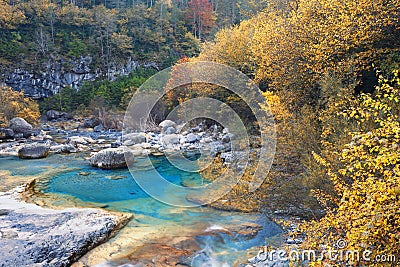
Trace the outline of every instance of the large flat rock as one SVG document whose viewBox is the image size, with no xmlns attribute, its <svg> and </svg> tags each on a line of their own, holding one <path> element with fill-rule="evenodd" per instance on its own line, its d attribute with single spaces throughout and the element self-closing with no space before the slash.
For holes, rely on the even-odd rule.
<svg viewBox="0 0 400 267">
<path fill-rule="evenodd" d="M 119 216 L 101 210 L 72 208 L 63 210 L 54 210 L 43 208 L 33 204 L 26 203 L 18 199 L 19 195 L 23 188 L 21 187 L 5 193 L 0 193 L 0 266 L 65 266 L 69 265 L 83 255 L 92 248 L 107 240 L 111 233 L 116 229 L 121 226 L 122 220 Z"/>
</svg>

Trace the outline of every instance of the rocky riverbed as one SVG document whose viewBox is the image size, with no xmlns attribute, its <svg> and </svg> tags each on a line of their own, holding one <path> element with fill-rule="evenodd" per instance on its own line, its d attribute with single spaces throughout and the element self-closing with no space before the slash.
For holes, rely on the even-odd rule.
<svg viewBox="0 0 400 267">
<path fill-rule="evenodd" d="M 231 139 L 233 135 L 226 129 L 221 129 L 216 125 L 208 126 L 201 123 L 194 127 L 188 128 L 167 120 L 160 123 L 156 131 L 122 133 L 121 131 L 105 129 L 96 118 L 80 119 L 72 119 L 68 114 L 52 111 L 47 114 L 48 120 L 34 127 L 21 118 L 11 120 L 10 127 L 0 129 L 0 156 L 17 156 L 24 159 L 33 159 L 44 158 L 53 153 L 59 154 L 68 153 L 89 153 L 88 161 L 93 166 L 108 169 L 126 167 L 123 161 L 124 152 L 129 151 L 133 157 L 137 157 L 149 155 L 160 156 L 170 152 L 199 153 L 220 154 L 227 163 L 232 159 L 231 150 Z"/>
</svg>

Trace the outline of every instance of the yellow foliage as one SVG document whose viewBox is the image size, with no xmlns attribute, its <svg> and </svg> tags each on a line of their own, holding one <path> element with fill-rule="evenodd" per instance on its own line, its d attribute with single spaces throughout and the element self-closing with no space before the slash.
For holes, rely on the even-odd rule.
<svg viewBox="0 0 400 267">
<path fill-rule="evenodd" d="M 34 101 L 28 98 L 24 97 L 24 93 L 15 91 L 8 87 L 0 86 L 0 104 L 1 102 L 0 111 L 0 127 L 7 127 L 9 120 L 15 117 L 19 117 L 23 118 L 30 123 L 35 124 L 40 115 L 39 110 L 38 104 Z"/>
<path fill-rule="evenodd" d="M 3 28 L 12 28 L 25 20 L 25 16 L 23 12 L 20 10 L 14 5 L 10 5 L 8 1 L 6 0 L 0 0 L 0 29 Z"/>
<path fill-rule="evenodd" d="M 314 119 L 310 111 L 304 111 L 308 114 L 303 118 L 304 127 L 293 127 L 295 119 L 284 102 L 279 94 L 268 91 L 263 93 L 265 98 L 268 103 L 270 111 L 274 114 L 277 137 L 277 144 L 274 163 L 270 170 L 265 170 L 266 177 L 262 185 L 254 192 L 249 191 L 249 182 L 252 181 L 254 171 L 257 166 L 253 164 L 249 164 L 240 181 L 230 192 L 221 199 L 211 204 L 212 206 L 224 209 L 247 211 L 274 210 L 287 209 L 289 203 L 294 208 L 289 211 L 299 213 L 308 195 L 307 191 L 303 189 L 302 178 L 301 174 L 302 170 L 300 166 L 299 161 L 301 150 L 307 150 L 311 144 L 304 143 L 300 146 L 297 144 L 303 135 L 317 135 L 313 132 L 314 127 L 312 122 Z M 207 180 L 213 181 L 223 173 L 227 171 L 222 160 L 219 159 L 212 164 L 211 167 L 202 172 L 202 176 Z M 248 162 L 256 162 L 256 158 L 252 159 Z M 262 104 L 262 108 L 267 108 Z M 299 150 L 295 149 L 299 146 Z"/>
<path fill-rule="evenodd" d="M 281 197 L 292 202 L 304 203 L 304 196 L 312 192 L 326 209 L 326 215 L 320 220 L 313 221 L 304 225 L 308 238 L 304 245 L 306 249 L 322 249 L 327 246 L 331 246 L 341 237 L 349 243 L 346 249 L 373 250 L 372 258 L 377 254 L 400 255 L 400 205 L 399 170 L 400 162 L 399 139 L 400 131 L 399 78 L 397 69 L 393 73 L 394 79 L 386 80 L 382 79 L 375 95 L 362 94 L 354 97 L 357 76 L 363 70 L 374 68 L 373 62 L 381 62 L 398 52 L 400 26 L 399 22 L 400 2 L 381 0 L 374 1 L 330 0 L 292 0 L 290 7 L 285 9 L 269 6 L 265 11 L 237 26 L 218 32 L 214 41 L 205 44 L 198 59 L 227 64 L 244 72 L 270 92 L 265 93 L 277 122 L 277 151 L 274 165 L 261 191 L 268 202 L 273 194 L 275 199 Z M 380 262 L 367 262 L 362 264 L 381 266 Z M 327 262 L 312 264 L 320 267 Z M 351 266 L 359 263 L 346 262 Z M 345 263 L 329 262 L 336 265 Z"/>
<path fill-rule="evenodd" d="M 342 105 L 340 111 L 343 119 L 352 120 L 360 127 L 358 132 L 351 132 L 351 139 L 348 143 L 343 145 L 338 155 L 341 164 L 327 166 L 327 172 L 335 186 L 337 198 L 336 205 L 332 208 L 328 207 L 326 216 L 320 220 L 303 224 L 304 229 L 308 236 L 307 240 L 303 246 L 308 249 L 319 249 L 323 246 L 332 245 L 339 239 L 346 240 L 347 245 L 344 250 L 356 250 L 361 253 L 366 250 L 373 251 L 369 258 L 374 259 L 378 255 L 400 255 L 400 236 L 399 232 L 400 218 L 400 146 L 400 117 L 398 97 L 400 90 L 397 73 L 395 71 L 395 77 L 389 84 L 383 78 L 375 96 L 365 94 L 360 96 L 355 106 L 347 108 Z M 364 261 L 369 266 L 382 266 L 382 262 Z M 361 263 L 348 261 L 347 264 L 358 265 Z M 330 261 L 334 264 L 339 262 Z M 394 84 L 393 88 L 390 84 Z"/>
<path fill-rule="evenodd" d="M 75 5 L 72 3 L 68 3 L 64 5 L 58 10 L 57 9 L 57 14 L 63 22 L 72 25 L 82 26 L 86 24 L 88 24 L 92 22 L 92 17 L 93 15 L 91 11 L 85 8 L 79 7 Z"/>
<path fill-rule="evenodd" d="M 222 30 L 216 34 L 214 42 L 205 43 L 198 59 L 227 64 L 242 71 L 259 83 L 261 88 L 269 91 L 266 95 L 272 110 L 275 102 L 280 107 L 272 111 L 277 121 L 277 151 L 274 165 L 269 174 L 270 188 L 263 188 L 271 193 L 289 203 L 307 208 L 316 204 L 314 194 L 326 207 L 335 204 L 340 196 L 336 195 L 343 182 L 351 183 L 353 179 L 333 170 L 340 170 L 345 165 L 341 160 L 340 152 L 351 139 L 351 133 L 364 129 L 373 130 L 376 124 L 371 118 L 382 113 L 386 104 L 374 103 L 379 111 L 363 112 L 358 107 L 358 101 L 353 95 L 355 86 L 361 70 L 367 70 L 373 67 L 373 62 L 380 62 L 392 52 L 397 51 L 400 44 L 398 34 L 400 29 L 399 20 L 400 2 L 381 0 L 374 1 L 330 0 L 300 0 L 291 2 L 284 8 L 272 3 L 265 10 L 254 17 L 231 28 Z M 356 164 L 353 168 L 359 168 L 361 164 Z"/>
<path fill-rule="evenodd" d="M 247 168 L 240 180 L 230 191 L 224 188 L 220 188 L 215 192 L 213 196 L 207 196 L 207 201 L 210 197 L 218 200 L 210 204 L 212 206 L 221 209 L 242 211 L 243 212 L 252 212 L 260 210 L 261 205 L 264 201 L 266 196 L 264 190 L 256 190 L 256 192 L 249 192 L 249 182 L 253 180 L 252 173 L 254 173 L 255 168 L 254 167 Z M 229 170 L 224 164 L 222 159 L 218 157 L 214 161 L 211 166 L 202 171 L 201 174 L 207 181 L 213 181 L 219 178 L 224 175 L 230 175 Z M 227 192 L 226 195 L 221 195 Z"/>
<path fill-rule="evenodd" d="M 257 81 L 267 85 L 270 90 L 283 90 L 289 99 L 299 104 L 308 103 L 313 97 L 318 86 L 318 82 L 328 73 L 335 73 L 341 77 L 346 75 L 351 77 L 360 70 L 371 67 L 371 63 L 385 56 L 391 50 L 396 50 L 399 44 L 398 32 L 400 28 L 398 19 L 400 8 L 400 1 L 390 1 L 380 0 L 376 1 L 328 0 L 302 0 L 292 2 L 291 8 L 282 9 L 272 5 L 263 12 L 247 21 L 242 22 L 239 26 L 223 30 L 216 35 L 214 43 L 206 43 L 199 58 L 227 64 L 239 69 L 252 77 Z"/>
<path fill-rule="evenodd" d="M 254 30 L 254 26 L 251 21 L 243 21 L 241 24 L 230 29 L 223 29 L 217 33 L 214 38 L 215 42 L 206 42 L 203 46 L 203 51 L 197 59 L 205 61 L 214 61 L 218 63 L 226 64 L 245 73 L 254 72 L 254 68 L 251 50 L 252 37 Z"/>
</svg>

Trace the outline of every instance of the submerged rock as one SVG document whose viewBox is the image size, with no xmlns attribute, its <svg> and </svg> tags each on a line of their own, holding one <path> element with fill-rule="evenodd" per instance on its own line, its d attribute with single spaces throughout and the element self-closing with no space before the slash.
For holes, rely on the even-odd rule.
<svg viewBox="0 0 400 267">
<path fill-rule="evenodd" d="M 33 143 L 33 144 L 26 145 L 19 149 L 18 152 L 18 157 L 22 159 L 38 159 L 47 157 L 49 153 L 50 149 L 46 144 Z"/>
<path fill-rule="evenodd" d="M 130 157 L 134 157 L 132 153 L 125 147 L 120 147 L 118 148 L 109 148 L 96 153 L 92 156 L 91 156 L 89 160 L 89 164 L 94 167 L 96 167 L 104 169 L 111 169 L 126 168 L 127 166 L 125 159 L 125 153 Z"/>
<path fill-rule="evenodd" d="M 26 138 L 30 136 L 31 136 L 33 127 L 32 126 L 32 125 L 27 122 L 22 118 L 16 117 L 18 118 L 12 118 L 14 119 L 10 120 L 10 127 L 9 127 L 14 133 L 15 134 L 21 134 Z"/>
</svg>

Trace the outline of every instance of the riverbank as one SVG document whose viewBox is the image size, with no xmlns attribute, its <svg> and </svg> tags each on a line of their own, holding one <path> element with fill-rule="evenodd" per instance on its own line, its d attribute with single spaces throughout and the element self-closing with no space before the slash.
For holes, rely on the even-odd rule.
<svg viewBox="0 0 400 267">
<path fill-rule="evenodd" d="M 30 266 L 34 265 L 43 266 L 63 266 L 70 265 L 81 257 L 87 252 L 93 248 L 105 242 L 111 237 L 128 222 L 130 218 L 127 214 L 117 213 L 113 213 L 97 209 L 87 209 L 71 208 L 60 210 L 47 209 L 34 204 L 25 203 L 20 196 L 25 191 L 25 187 L 18 187 L 10 191 L 0 193 L 0 249 L 2 253 L 0 256 L 0 263 L 4 266 Z"/>
</svg>

